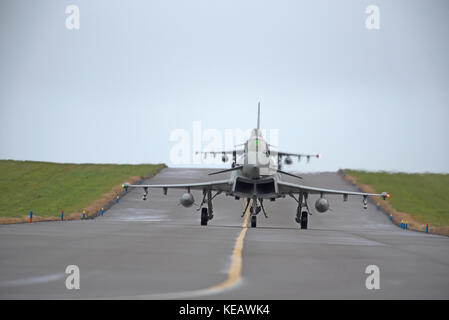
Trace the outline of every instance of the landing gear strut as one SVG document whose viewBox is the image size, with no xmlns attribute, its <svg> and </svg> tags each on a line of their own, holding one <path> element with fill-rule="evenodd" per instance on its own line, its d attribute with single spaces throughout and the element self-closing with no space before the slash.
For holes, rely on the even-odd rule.
<svg viewBox="0 0 449 320">
<path fill-rule="evenodd" d="M 208 219 L 211 220 L 212 220 L 213 216 L 213 212 L 212 199 L 212 191 L 210 190 L 208 190 L 207 193 L 208 212 Z"/>
<path fill-rule="evenodd" d="M 210 190 L 203 190 L 203 199 L 200 206 L 199 211 L 201 208 L 201 225 L 207 225 L 208 221 L 213 219 L 213 212 L 212 199 L 216 197 L 217 195 L 221 193 L 221 191 L 218 191 L 213 197 L 212 195 L 212 191 Z M 201 206 L 206 203 L 207 201 L 207 208 Z"/>
<path fill-rule="evenodd" d="M 243 218 L 250 204 L 250 200 L 251 199 L 247 198 L 247 203 L 245 208 L 241 216 L 241 218 Z"/>
<path fill-rule="evenodd" d="M 257 198 L 255 197 L 253 198 L 252 207 L 250 208 L 251 218 L 251 227 L 254 228 L 257 226 L 257 217 L 256 215 L 260 212 L 261 208 L 257 206 Z"/>
<path fill-rule="evenodd" d="M 305 193 L 303 194 L 299 194 L 299 198 L 297 199 L 291 194 L 289 195 L 297 201 L 298 205 L 295 220 L 300 226 L 301 229 L 307 229 L 308 225 L 308 221 L 309 209 L 307 203 L 307 194 Z"/>
</svg>

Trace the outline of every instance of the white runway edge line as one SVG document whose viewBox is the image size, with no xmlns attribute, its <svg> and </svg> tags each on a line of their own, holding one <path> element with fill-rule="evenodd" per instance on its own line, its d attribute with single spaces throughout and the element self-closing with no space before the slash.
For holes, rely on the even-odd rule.
<svg viewBox="0 0 449 320">
<path fill-rule="evenodd" d="M 244 221 L 242 225 L 242 230 L 236 240 L 232 256 L 232 262 L 228 272 L 228 276 L 226 280 L 216 285 L 203 289 L 188 291 L 184 291 L 168 293 L 154 294 L 148 294 L 131 296 L 127 296 L 104 298 L 98 298 L 101 299 L 131 299 L 154 300 L 168 300 L 192 298 L 222 293 L 236 287 L 241 282 L 242 260 L 243 241 L 246 235 L 249 216 L 249 205 L 244 215 Z"/>
</svg>

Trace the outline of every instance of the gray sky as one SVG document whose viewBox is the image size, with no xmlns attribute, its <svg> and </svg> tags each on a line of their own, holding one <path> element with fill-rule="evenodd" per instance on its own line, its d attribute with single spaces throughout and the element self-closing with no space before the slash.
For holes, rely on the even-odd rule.
<svg viewBox="0 0 449 320">
<path fill-rule="evenodd" d="M 312 171 L 351 168 L 377 170 L 449 172 L 449 18 L 449 2 L 445 0 L 342 1 L 217 1 L 213 0 L 165 1 L 80 1 L 41 1 L 1 0 L 0 8 L 0 158 L 62 162 L 129 163 L 170 162 L 170 151 L 175 143 L 170 140 L 170 135 L 177 127 L 192 132 L 193 121 L 200 120 L 203 129 L 250 129 L 256 125 L 257 102 L 261 101 L 262 128 L 279 130 L 279 148 L 285 151 L 324 154 L 322 159 L 296 165 L 292 169 Z M 374 4 L 380 8 L 380 30 L 365 29 L 366 6 Z M 67 30 L 65 9 L 71 3 L 80 8 L 80 30 Z"/>
</svg>

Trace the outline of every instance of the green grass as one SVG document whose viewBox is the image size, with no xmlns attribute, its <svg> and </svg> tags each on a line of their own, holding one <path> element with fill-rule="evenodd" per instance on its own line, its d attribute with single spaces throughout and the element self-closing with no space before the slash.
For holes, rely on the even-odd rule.
<svg viewBox="0 0 449 320">
<path fill-rule="evenodd" d="M 89 164 L 66 164 L 24 161 L 0 160 L 0 217 L 21 217 L 28 214 L 32 210 L 34 215 L 43 216 L 58 216 L 62 210 L 68 214 L 82 211 L 88 205 L 101 197 L 101 195 L 111 191 L 112 188 L 126 181 L 127 177 L 134 176 L 147 177 L 151 171 L 153 175 L 161 165 L 152 165 L 148 164 L 140 165 Z"/>
<path fill-rule="evenodd" d="M 357 178 L 358 183 L 370 185 L 378 192 L 386 191 L 391 194 L 391 198 L 388 200 L 394 209 L 401 212 L 405 212 L 410 214 L 416 218 L 416 220 L 424 224 L 429 223 L 436 226 L 449 226 L 449 174 L 419 174 L 397 173 L 356 171 L 345 169 L 346 173 Z"/>
</svg>

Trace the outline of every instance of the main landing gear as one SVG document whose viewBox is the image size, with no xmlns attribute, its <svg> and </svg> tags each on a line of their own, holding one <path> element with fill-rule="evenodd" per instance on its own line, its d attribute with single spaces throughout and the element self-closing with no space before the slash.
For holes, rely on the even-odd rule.
<svg viewBox="0 0 449 320">
<path fill-rule="evenodd" d="M 306 211 L 297 211 L 296 217 L 295 219 L 298 224 L 300 224 L 300 228 L 303 229 L 307 229 L 308 223 L 308 212 Z"/>
<path fill-rule="evenodd" d="M 299 198 L 297 199 L 292 195 L 294 194 L 290 194 L 291 197 L 297 201 L 298 205 L 295 220 L 300 226 L 300 229 L 307 229 L 308 227 L 308 221 L 309 209 L 307 203 L 307 195 L 306 193 L 304 194 L 299 194 Z"/>
<path fill-rule="evenodd" d="M 209 219 L 208 212 L 207 208 L 203 207 L 202 209 L 201 207 L 201 225 L 207 225 Z"/>
<path fill-rule="evenodd" d="M 207 225 L 209 220 L 212 220 L 213 216 L 213 212 L 212 199 L 216 197 L 217 195 L 221 193 L 221 191 L 218 191 L 213 197 L 212 195 L 212 191 L 210 190 L 203 190 L 203 199 L 200 206 L 201 212 L 200 224 L 203 226 Z M 206 203 L 207 201 L 207 209 L 206 207 L 202 207 L 202 205 Z"/>
</svg>

